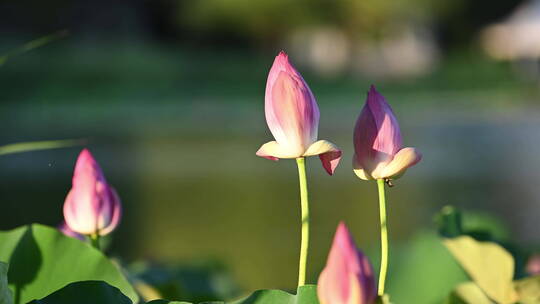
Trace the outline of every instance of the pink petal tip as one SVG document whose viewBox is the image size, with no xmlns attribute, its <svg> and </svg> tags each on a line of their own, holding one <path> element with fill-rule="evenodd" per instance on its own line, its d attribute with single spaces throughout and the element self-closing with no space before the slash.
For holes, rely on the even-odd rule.
<svg viewBox="0 0 540 304">
<path fill-rule="evenodd" d="M 319 155 L 322 165 L 325 170 L 329 175 L 333 175 L 340 161 L 342 154 L 341 150 L 336 150 L 338 151 L 332 151 L 325 153 Z"/>
</svg>

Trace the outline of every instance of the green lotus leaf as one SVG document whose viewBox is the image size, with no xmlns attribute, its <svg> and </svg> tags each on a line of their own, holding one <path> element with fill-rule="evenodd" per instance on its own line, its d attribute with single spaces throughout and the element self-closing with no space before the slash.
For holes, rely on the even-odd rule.
<svg viewBox="0 0 540 304">
<path fill-rule="evenodd" d="M 259 290 L 244 298 L 236 301 L 229 302 L 226 304 L 319 304 L 318 298 L 317 296 L 316 285 L 305 285 L 299 287 L 296 295 L 291 294 L 281 290 Z"/>
<path fill-rule="evenodd" d="M 506 250 L 496 243 L 490 242 L 480 242 L 468 236 L 460 236 L 460 237 L 444 240 L 445 245 L 481 290 L 490 298 L 501 304 L 509 304 L 514 303 L 518 300 L 518 296 L 514 287 L 513 281 L 514 269 L 514 261 L 512 256 Z"/>
<path fill-rule="evenodd" d="M 100 280 L 118 288 L 134 302 L 138 302 L 139 297 L 116 265 L 100 252 L 84 242 L 66 236 L 61 233 L 57 229 L 37 224 L 21 227 L 12 230 L 0 232 L 0 261 L 5 261 L 9 263 L 8 279 L 10 287 L 14 294 L 15 304 L 27 303 L 32 300 L 42 298 L 74 282 L 93 280 Z"/>
<path fill-rule="evenodd" d="M 8 274 L 8 264 L 0 262 L 0 304 L 11 304 L 13 303 L 13 299 L 12 294 L 8 287 L 7 272 Z"/>
<path fill-rule="evenodd" d="M 102 281 L 84 281 L 72 283 L 61 289 L 39 300 L 34 300 L 29 304 L 93 304 L 97 303 L 102 304 L 134 304 L 128 297 L 124 296 L 120 290 Z M 199 304 L 319 304 L 317 297 L 315 285 L 307 285 L 299 288 L 297 295 L 290 294 L 284 291 L 278 290 L 262 290 L 256 291 L 250 295 L 239 300 L 228 302 L 204 302 Z M 172 301 L 162 300 L 154 300 L 146 303 L 149 304 L 191 304 L 188 302 Z"/>
<path fill-rule="evenodd" d="M 86 281 L 82 282 L 78 282 L 72 283 L 40 300 L 34 300 L 28 304 L 97 304 L 95 303 L 104 304 L 130 304 L 134 303 L 117 288 L 113 287 L 102 281 Z"/>
</svg>

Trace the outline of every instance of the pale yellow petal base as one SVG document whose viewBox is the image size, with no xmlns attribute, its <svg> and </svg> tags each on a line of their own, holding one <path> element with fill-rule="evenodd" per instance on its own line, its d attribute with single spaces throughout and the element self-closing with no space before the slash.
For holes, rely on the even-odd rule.
<svg viewBox="0 0 540 304">
<path fill-rule="evenodd" d="M 290 159 L 297 158 L 302 156 L 301 152 L 296 151 L 292 151 L 280 145 L 275 141 L 271 141 L 262 145 L 256 153 L 256 155 L 262 157 L 273 160 L 277 160 L 281 158 L 286 159 Z"/>
<path fill-rule="evenodd" d="M 360 164 L 358 164 L 356 154 L 353 158 L 353 170 L 356 175 L 361 179 L 366 180 L 372 180 L 374 179 L 366 170 L 362 168 Z"/>
<path fill-rule="evenodd" d="M 382 169 L 379 176 L 373 176 L 376 178 L 382 178 L 395 179 L 403 175 L 408 168 L 414 165 L 420 161 L 422 156 L 415 148 L 407 147 L 402 149 L 396 154 L 391 162 L 385 166 L 383 170 Z"/>
<path fill-rule="evenodd" d="M 353 157 L 353 171 L 359 178 L 364 180 L 383 179 L 389 179 L 391 180 L 396 179 L 402 176 L 408 168 L 414 165 L 420 161 L 422 157 L 421 153 L 414 148 L 408 147 L 402 149 L 396 153 L 391 161 L 387 163 L 381 163 L 373 170 L 369 172 L 358 163 L 357 156 Z"/>
<path fill-rule="evenodd" d="M 331 142 L 324 140 L 319 140 L 312 144 L 303 152 L 299 153 L 298 149 L 293 151 L 289 148 L 280 146 L 275 140 L 262 145 L 256 153 L 258 156 L 277 161 L 280 158 L 288 159 L 301 157 L 314 156 L 318 155 L 325 170 L 331 175 L 332 175 L 340 160 L 342 152 Z"/>
</svg>

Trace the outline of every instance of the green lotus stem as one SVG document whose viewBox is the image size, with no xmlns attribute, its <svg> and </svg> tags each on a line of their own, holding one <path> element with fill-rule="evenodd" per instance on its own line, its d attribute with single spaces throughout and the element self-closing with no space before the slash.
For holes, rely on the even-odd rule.
<svg viewBox="0 0 540 304">
<path fill-rule="evenodd" d="M 92 246 L 98 250 L 102 250 L 100 248 L 100 237 L 99 233 L 95 233 L 91 235 L 90 234 L 91 244 Z"/>
<path fill-rule="evenodd" d="M 309 245 L 309 206 L 308 197 L 307 182 L 305 164 L 305 157 L 301 157 L 296 159 L 298 167 L 301 202 L 301 244 L 299 266 L 299 270 L 298 287 L 305 285 L 307 262 L 308 251 Z"/>
<path fill-rule="evenodd" d="M 387 273 L 388 265 L 388 241 L 387 218 L 386 210 L 385 189 L 385 179 L 378 179 L 377 181 L 379 198 L 380 216 L 381 240 L 381 261 L 379 278 L 378 289 L 378 295 L 383 296 L 384 294 L 386 277 Z"/>
</svg>

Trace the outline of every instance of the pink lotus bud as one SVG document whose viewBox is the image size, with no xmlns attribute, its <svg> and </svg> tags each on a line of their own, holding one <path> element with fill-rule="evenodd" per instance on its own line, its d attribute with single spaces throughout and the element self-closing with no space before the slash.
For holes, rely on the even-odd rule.
<svg viewBox="0 0 540 304">
<path fill-rule="evenodd" d="M 378 93 L 374 86 L 371 86 L 366 102 L 360 115 L 357 120 L 354 132 L 354 142 L 355 154 L 353 160 L 354 172 L 362 179 L 368 180 L 373 179 L 394 179 L 399 177 L 405 173 L 406 169 L 414 165 L 420 161 L 422 156 L 415 148 L 402 148 L 402 139 L 398 122 L 390 107 L 383 96 Z"/>
<path fill-rule="evenodd" d="M 280 52 L 276 58 L 269 73 L 266 87 L 265 100 L 265 113 L 268 126 L 275 140 L 265 144 L 255 153 L 259 156 L 274 160 L 281 158 L 297 158 L 307 156 L 319 155 L 323 166 L 329 174 L 333 173 L 339 162 L 342 152 L 333 144 L 325 140 L 316 141 L 318 136 L 319 110 L 316 101 L 309 87 L 302 77 L 290 63 L 288 57 L 284 52 Z"/>
<path fill-rule="evenodd" d="M 75 238 L 81 240 L 81 241 L 85 241 L 85 239 L 84 235 L 78 233 L 70 229 L 68 225 L 67 225 L 65 221 L 64 221 L 58 226 L 58 230 L 64 234 L 65 235 L 69 237 Z"/>
<path fill-rule="evenodd" d="M 320 275 L 317 288 L 318 297 L 321 304 L 374 304 L 376 299 L 376 286 L 373 271 L 370 262 L 362 252 L 358 250 L 350 233 L 345 224 L 342 221 L 338 226 L 328 258 L 326 266 Z"/>
<path fill-rule="evenodd" d="M 119 198 L 116 192 L 112 187 L 108 185 L 98 164 L 86 148 L 80 154 L 77 160 L 72 181 L 72 188 L 66 197 L 63 210 L 65 220 L 70 229 L 78 233 L 86 235 L 96 234 L 105 235 L 113 231 L 118 224 L 121 216 L 121 206 Z"/>
</svg>

